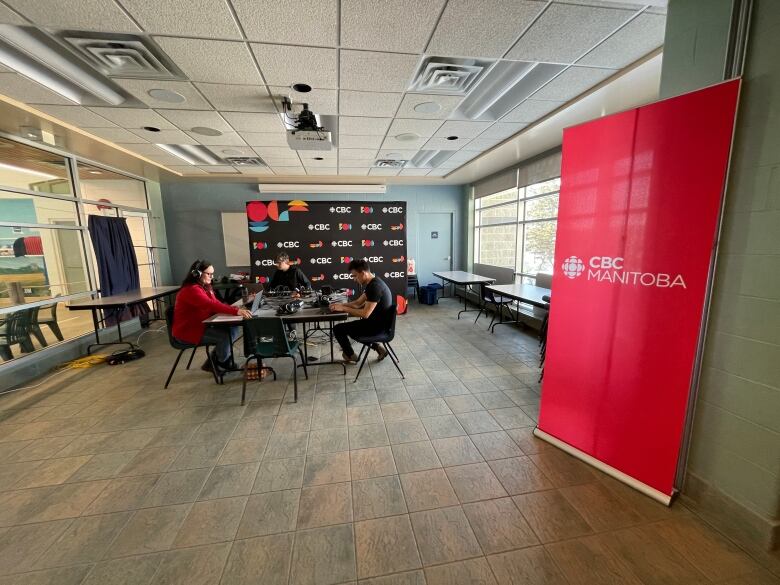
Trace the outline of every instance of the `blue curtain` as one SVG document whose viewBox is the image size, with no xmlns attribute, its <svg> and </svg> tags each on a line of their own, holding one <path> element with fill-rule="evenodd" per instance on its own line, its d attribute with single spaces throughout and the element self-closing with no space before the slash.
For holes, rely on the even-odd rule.
<svg viewBox="0 0 780 585">
<path fill-rule="evenodd" d="M 140 286 L 138 264 L 129 229 L 125 218 L 88 215 L 88 227 L 98 267 L 101 296 L 108 296 L 138 290 Z M 117 317 L 121 320 L 127 320 L 139 315 L 143 322 L 148 320 L 149 309 L 145 302 L 129 306 L 120 316 L 113 312 L 104 315 L 106 324 L 111 325 L 116 323 Z"/>
</svg>

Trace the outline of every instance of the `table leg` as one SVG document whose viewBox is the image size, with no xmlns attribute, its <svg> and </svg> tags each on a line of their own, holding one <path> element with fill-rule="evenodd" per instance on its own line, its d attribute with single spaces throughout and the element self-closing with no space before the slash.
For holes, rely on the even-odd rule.
<svg viewBox="0 0 780 585">
<path fill-rule="evenodd" d="M 135 349 L 135 344 L 123 340 L 121 330 L 121 321 L 117 320 L 117 326 L 119 338 L 117 342 L 100 342 L 99 337 L 99 321 L 97 315 L 97 309 L 92 308 L 93 323 L 95 330 L 95 334 L 96 342 L 88 346 L 87 351 L 88 355 L 91 355 L 92 348 L 98 346 L 124 345 L 128 345 L 130 349 Z"/>
</svg>

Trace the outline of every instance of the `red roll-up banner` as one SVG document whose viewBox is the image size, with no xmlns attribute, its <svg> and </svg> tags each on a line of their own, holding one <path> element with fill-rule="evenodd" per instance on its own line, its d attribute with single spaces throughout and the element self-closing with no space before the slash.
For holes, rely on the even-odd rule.
<svg viewBox="0 0 780 585">
<path fill-rule="evenodd" d="M 561 185 L 546 362 L 537 435 L 547 439 L 668 504 L 672 494 L 691 387 L 719 219 L 740 84 L 734 80 L 590 122 L 564 130 Z"/>
</svg>

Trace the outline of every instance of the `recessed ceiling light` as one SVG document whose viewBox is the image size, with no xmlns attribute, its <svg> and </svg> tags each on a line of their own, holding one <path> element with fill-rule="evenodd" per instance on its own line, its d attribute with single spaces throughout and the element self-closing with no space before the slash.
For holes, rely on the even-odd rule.
<svg viewBox="0 0 780 585">
<path fill-rule="evenodd" d="M 223 161 L 207 148 L 201 145 L 162 144 L 157 144 L 158 147 L 175 156 L 191 164 L 202 165 L 215 165 L 224 164 Z"/>
<path fill-rule="evenodd" d="M 325 159 L 322 157 L 313 157 L 313 160 L 317 160 L 320 161 Z"/>
<path fill-rule="evenodd" d="M 452 141 L 456 140 L 460 137 L 452 135 L 454 136 L 450 136 L 446 137 L 446 140 Z"/>
<path fill-rule="evenodd" d="M 149 132 L 160 132 L 160 129 L 156 127 L 150 126 L 145 126 L 141 129 L 148 131 Z"/>
<path fill-rule="evenodd" d="M 89 174 L 98 175 L 102 174 L 102 172 L 97 170 L 89 170 L 88 172 Z"/>
<path fill-rule="evenodd" d="M 417 134 L 413 133 L 401 133 L 403 134 L 396 135 L 395 138 L 400 141 L 407 142 L 413 141 L 418 139 L 421 137 Z"/>
<path fill-rule="evenodd" d="M 148 91 L 148 95 L 156 100 L 168 103 L 182 103 L 186 101 L 186 97 L 181 94 L 172 90 L 155 88 Z"/>
<path fill-rule="evenodd" d="M 191 132 L 197 134 L 207 136 L 221 136 L 222 132 L 213 128 L 197 126 L 190 129 Z"/>
<path fill-rule="evenodd" d="M 292 89 L 297 92 L 303 93 L 307 93 L 311 91 L 313 89 L 307 84 L 301 83 L 297 83 L 292 85 Z"/>
<path fill-rule="evenodd" d="M 413 110 L 419 113 L 429 114 L 433 114 L 439 112 L 442 108 L 441 104 L 434 102 L 423 102 L 414 106 Z"/>
</svg>

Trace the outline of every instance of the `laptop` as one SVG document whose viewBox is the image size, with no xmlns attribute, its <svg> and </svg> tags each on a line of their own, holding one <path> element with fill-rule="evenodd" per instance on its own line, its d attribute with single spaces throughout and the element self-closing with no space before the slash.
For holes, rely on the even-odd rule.
<svg viewBox="0 0 780 585">
<path fill-rule="evenodd" d="M 252 304 L 250 310 L 253 316 L 256 316 L 262 303 L 263 292 L 262 290 L 256 293 Z"/>
</svg>

